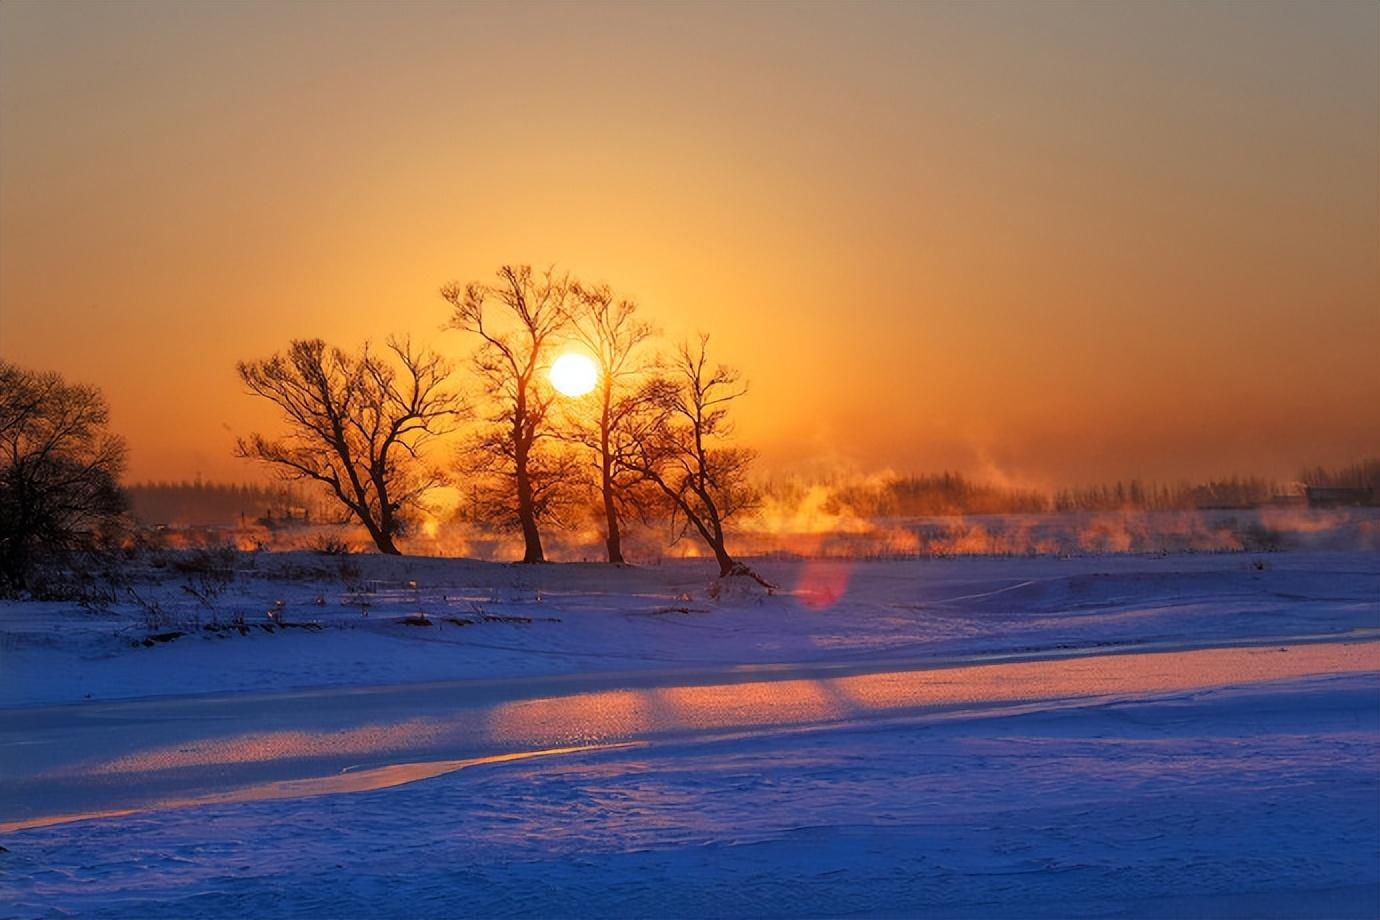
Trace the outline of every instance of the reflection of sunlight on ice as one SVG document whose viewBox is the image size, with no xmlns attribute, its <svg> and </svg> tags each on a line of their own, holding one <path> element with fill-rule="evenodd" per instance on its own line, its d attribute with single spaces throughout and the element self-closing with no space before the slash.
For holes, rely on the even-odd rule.
<svg viewBox="0 0 1380 920">
<path fill-rule="evenodd" d="M 1317 674 L 1373 670 L 1380 666 L 1380 655 L 1374 642 L 1354 645 L 1297 645 L 1286 650 L 1273 648 L 1226 648 L 1167 653 L 1109 655 L 948 668 L 916 672 L 898 672 L 842 677 L 831 682 L 841 695 L 853 701 L 860 710 L 877 711 L 971 703 L 994 703 L 1154 693 L 1289 679 Z"/>
<path fill-rule="evenodd" d="M 621 690 L 504 703 L 495 707 L 486 719 L 487 733 L 492 739 L 507 742 L 546 742 L 554 740 L 567 740 L 574 736 L 584 740 L 626 737 L 649 728 L 648 699 L 644 692 Z"/>
<path fill-rule="evenodd" d="M 127 755 L 92 767 L 83 767 L 82 772 L 101 774 L 133 773 L 192 766 L 262 762 L 305 757 L 372 753 L 432 743 L 441 736 L 445 727 L 443 723 L 433 719 L 414 719 L 397 723 L 372 725 L 336 731 L 277 731 L 250 733 L 224 738 L 188 742 Z"/>
<path fill-rule="evenodd" d="M 589 693 L 503 704 L 494 709 L 486 724 L 490 740 L 505 744 L 592 743 L 659 731 L 711 731 L 824 723 L 866 715 L 902 714 L 964 706 L 1152 693 L 1294 678 L 1321 673 L 1374 669 L 1380 665 L 1374 644 L 1358 645 L 1301 645 L 1284 652 L 1271 648 L 1214 649 L 1171 653 L 1133 654 L 1011 662 L 827 678 L 727 683 Z"/>
<path fill-rule="evenodd" d="M 0 824 L 0 833 L 96 818 L 122 816 L 150 810 L 161 810 L 218 804 L 299 798 L 313 796 L 379 790 L 435 777 L 473 766 L 522 760 L 539 757 L 634 746 L 630 745 L 571 746 L 460 759 L 393 764 L 376 768 L 294 780 L 285 780 L 253 785 L 220 793 L 177 799 L 168 799 L 137 809 L 110 810 L 46 816 Z"/>
<path fill-rule="evenodd" d="M 647 731 L 684 729 L 720 729 L 833 720 L 846 715 L 838 697 L 828 689 L 828 681 L 788 680 L 584 693 L 569 697 L 539 699 L 502 704 L 493 710 L 486 723 L 490 740 L 507 744 L 542 744 L 560 742 L 593 742 L 630 737 Z"/>
<path fill-rule="evenodd" d="M 169 745 L 63 771 L 65 775 L 105 775 L 409 750 L 409 761 L 303 779 L 289 779 L 157 803 L 155 808 L 306 796 L 384 788 L 444 774 L 474 764 L 503 762 L 547 754 L 609 749 L 626 740 L 637 746 L 655 742 L 657 733 L 684 740 L 704 734 L 808 729 L 862 716 L 949 718 L 995 703 L 1005 713 L 1028 708 L 1050 709 L 1089 699 L 1105 702 L 1139 696 L 1264 683 L 1318 675 L 1380 671 L 1380 643 L 1369 641 L 1120 654 L 1016 661 L 812 679 L 794 678 L 601 691 L 456 709 L 449 718 L 414 719 L 332 731 L 267 731 Z M 506 753 L 425 762 L 418 754 L 463 739 L 467 745 L 477 740 Z M 111 810 L 34 818 L 0 826 L 0 831 L 129 812 Z M 224 771 L 207 771 L 214 783 L 201 788 L 225 790 Z"/>
<path fill-rule="evenodd" d="M 766 680 L 644 689 L 623 689 L 502 703 L 482 714 L 482 733 L 488 741 L 510 746 L 602 743 L 662 731 L 715 730 L 828 722 L 868 714 L 884 714 L 966 705 L 1152 693 L 1294 678 L 1314 674 L 1380 668 L 1375 643 L 1298 645 L 1286 651 L 1273 648 L 1228 648 L 1166 653 L 1108 655 L 1011 662 L 813 679 Z M 61 774 L 127 774 L 203 766 L 244 764 L 434 748 L 460 736 L 466 719 L 458 713 L 451 719 L 425 718 L 346 729 L 252 732 L 221 738 L 189 741 L 61 769 Z"/>
<path fill-rule="evenodd" d="M 820 680 L 789 680 L 670 688 L 653 691 L 679 720 L 699 728 L 725 728 L 835 720 L 843 715 L 836 698 L 825 691 Z"/>
</svg>

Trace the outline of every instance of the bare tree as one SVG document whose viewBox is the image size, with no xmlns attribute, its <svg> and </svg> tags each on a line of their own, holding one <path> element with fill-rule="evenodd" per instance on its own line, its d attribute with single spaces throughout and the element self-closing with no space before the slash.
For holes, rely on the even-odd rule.
<svg viewBox="0 0 1380 920">
<path fill-rule="evenodd" d="M 469 482 L 468 507 L 461 509 L 458 516 L 467 519 L 505 527 L 522 526 L 516 503 L 516 466 L 512 441 L 506 428 L 492 426 L 479 432 L 462 447 L 459 467 Z M 574 525 L 581 512 L 588 508 L 588 478 L 584 461 L 573 446 L 553 444 L 536 445 L 528 455 L 526 468 L 534 518 L 538 521 L 549 521 L 563 527 Z"/>
<path fill-rule="evenodd" d="M 547 418 L 555 393 L 540 374 L 559 335 L 570 327 L 574 297 L 570 279 L 551 270 L 536 274 L 529 266 L 503 266 L 498 270 L 497 285 L 448 283 L 440 292 L 453 311 L 449 327 L 477 335 L 481 343 L 473 359 L 495 409 L 489 418 L 493 429 L 476 440 L 475 451 L 489 454 L 491 468 L 500 469 L 513 486 L 511 508 L 524 536 L 524 563 L 545 562 L 538 524 L 543 509 L 539 502 L 539 467 L 549 473 L 558 469 L 560 464 L 544 462 L 539 442 L 553 434 Z M 547 476 L 547 492 L 560 481 Z"/>
<path fill-rule="evenodd" d="M 272 465 L 286 478 L 319 482 L 366 528 L 381 553 L 400 554 L 395 539 L 405 531 L 407 513 L 427 490 L 444 482 L 444 475 L 423 463 L 420 452 L 427 441 L 450 430 L 466 409 L 460 396 L 443 389 L 451 366 L 435 353 L 414 351 L 410 341 L 390 339 L 386 345 L 391 358 L 372 351 L 367 343 L 354 356 L 316 339 L 292 341 L 287 351 L 263 360 L 238 363 L 237 370 L 250 393 L 268 399 L 281 409 L 290 432 L 273 440 L 256 433 L 237 442 L 237 455 Z"/>
<path fill-rule="evenodd" d="M 637 385 L 655 366 L 642 347 L 655 334 L 652 326 L 636 317 L 637 305 L 628 299 L 617 299 L 607 285 L 584 287 L 576 285 L 579 307 L 574 324 L 576 336 L 593 354 L 600 373 L 590 418 L 580 420 L 575 437 L 591 450 L 596 458 L 605 527 L 605 539 L 608 562 L 624 563 L 620 516 L 631 508 L 642 512 L 639 487 L 648 481 L 630 462 L 637 451 L 637 418 L 644 410 L 649 391 Z"/>
<path fill-rule="evenodd" d="M 118 533 L 128 504 L 117 482 L 123 470 L 125 449 L 122 439 L 108 432 L 109 410 L 100 392 L 94 387 L 66 383 L 59 374 L 30 372 L 0 360 L 0 588 L 21 589 L 27 587 L 36 564 L 73 552 L 95 549 Z"/>
<path fill-rule="evenodd" d="M 731 403 L 747 393 L 737 370 L 721 364 L 710 366 L 707 356 L 708 335 L 701 335 L 697 345 L 683 344 L 678 351 L 669 376 L 652 381 L 645 390 L 645 401 L 652 411 L 642 413 L 630 432 L 637 451 L 628 459 L 629 467 L 655 484 L 671 505 L 673 526 L 678 527 L 677 539 L 694 530 L 713 553 L 723 576 L 746 575 L 768 584 L 728 552 L 724 524 L 734 515 L 757 506 L 758 494 L 748 481 L 747 473 L 755 454 L 749 449 L 721 444 L 733 431 L 727 416 Z"/>
</svg>

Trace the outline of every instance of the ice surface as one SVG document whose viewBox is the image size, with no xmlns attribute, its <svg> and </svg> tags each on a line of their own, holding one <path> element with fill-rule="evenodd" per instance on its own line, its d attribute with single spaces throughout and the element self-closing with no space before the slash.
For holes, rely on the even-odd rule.
<svg viewBox="0 0 1380 920">
<path fill-rule="evenodd" d="M 368 591 L 350 590 L 315 556 L 263 558 L 208 610 L 170 577 L 138 586 L 187 627 L 244 613 L 246 623 L 318 621 L 321 631 L 204 632 L 144 648 L 137 604 L 97 614 L 71 605 L 7 603 L 0 611 L 0 821 L 87 808 L 128 814 L 0 832 L 0 915 L 22 917 L 460 916 L 1377 916 L 1380 908 L 1380 558 L 1362 553 L 762 563 L 781 593 L 709 599 L 710 569 L 694 561 L 633 570 L 578 565 L 523 568 L 451 561 L 363 559 Z M 337 782 L 256 800 L 245 787 L 306 777 Z M 600 747 L 519 759 L 479 760 L 584 739 Z M 222 799 L 192 806 L 149 807 L 210 792 Z M 393 770 L 401 784 L 373 787 L 369 770 Z M 455 753 L 475 756 L 442 770 L 436 765 Z M 397 622 L 422 610 L 430 627 Z"/>
</svg>

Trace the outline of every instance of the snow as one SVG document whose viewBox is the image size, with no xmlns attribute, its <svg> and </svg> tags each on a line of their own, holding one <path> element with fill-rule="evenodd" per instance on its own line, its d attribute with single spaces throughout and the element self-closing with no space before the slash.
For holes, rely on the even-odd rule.
<svg viewBox="0 0 1380 920">
<path fill-rule="evenodd" d="M 780 591 L 713 590 L 712 567 L 694 559 L 632 569 L 578 564 L 524 567 L 456 560 L 357 557 L 343 578 L 339 560 L 305 553 L 257 554 L 209 607 L 190 596 L 173 568 L 135 571 L 134 590 L 188 636 L 144 647 L 141 607 L 126 598 L 102 611 L 39 602 L 0 603 L 0 914 L 19 917 L 478 916 L 1374 916 L 1380 912 L 1380 557 L 1372 552 L 1289 552 L 878 561 L 754 560 Z M 197 630 L 239 615 L 251 633 Z M 322 627 L 265 631 L 276 620 Z M 431 626 L 400 623 L 421 611 Z"/>
<path fill-rule="evenodd" d="M 532 567 L 429 558 L 352 557 L 364 572 L 341 579 L 338 560 L 308 553 L 260 554 L 210 610 L 182 590 L 187 578 L 171 570 L 144 573 L 134 591 L 160 604 L 175 627 L 191 631 L 241 615 L 254 630 L 249 636 L 202 633 L 149 648 L 129 646 L 144 635 L 138 607 L 125 599 L 104 613 L 65 604 L 0 602 L 0 706 L 241 690 L 267 692 L 292 688 L 753 664 L 943 657 L 1116 646 L 1169 647 L 1347 633 L 1379 627 L 1375 599 L 1380 596 L 1380 555 L 1370 552 L 946 559 L 911 561 L 762 561 L 755 565 L 782 589 L 770 597 L 754 585 L 736 585 L 727 596 L 711 599 L 714 567 L 694 559 L 641 568 L 572 563 Z M 276 609 L 288 623 L 321 623 L 322 630 L 260 631 Z M 398 621 L 421 610 L 434 625 L 409 627 Z M 838 601 L 820 603 L 821 584 L 837 587 Z"/>
</svg>

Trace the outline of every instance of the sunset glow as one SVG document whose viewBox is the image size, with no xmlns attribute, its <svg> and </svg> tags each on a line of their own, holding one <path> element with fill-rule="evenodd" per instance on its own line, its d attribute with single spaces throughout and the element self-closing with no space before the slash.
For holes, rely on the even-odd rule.
<svg viewBox="0 0 1380 920">
<path fill-rule="evenodd" d="M 231 454 L 234 440 L 271 416 L 240 396 L 232 364 L 301 334 L 350 343 L 402 331 L 428 339 L 445 318 L 434 292 L 446 279 L 483 277 L 507 260 L 557 265 L 633 295 L 672 340 L 705 328 L 754 386 L 738 426 L 770 470 L 989 470 L 1047 485 L 1135 475 L 1169 479 L 1236 472 L 1292 476 L 1302 463 L 1340 463 L 1380 451 L 1380 377 L 1372 369 L 1380 328 L 1380 199 L 1376 5 L 1344 2 L 1309 5 L 1157 4 L 878 4 L 863 15 L 846 5 L 520 5 L 4 4 L 1 10 L 0 341 L 8 358 L 102 386 L 131 447 L 130 478 L 246 480 L 262 474 Z"/>
</svg>

